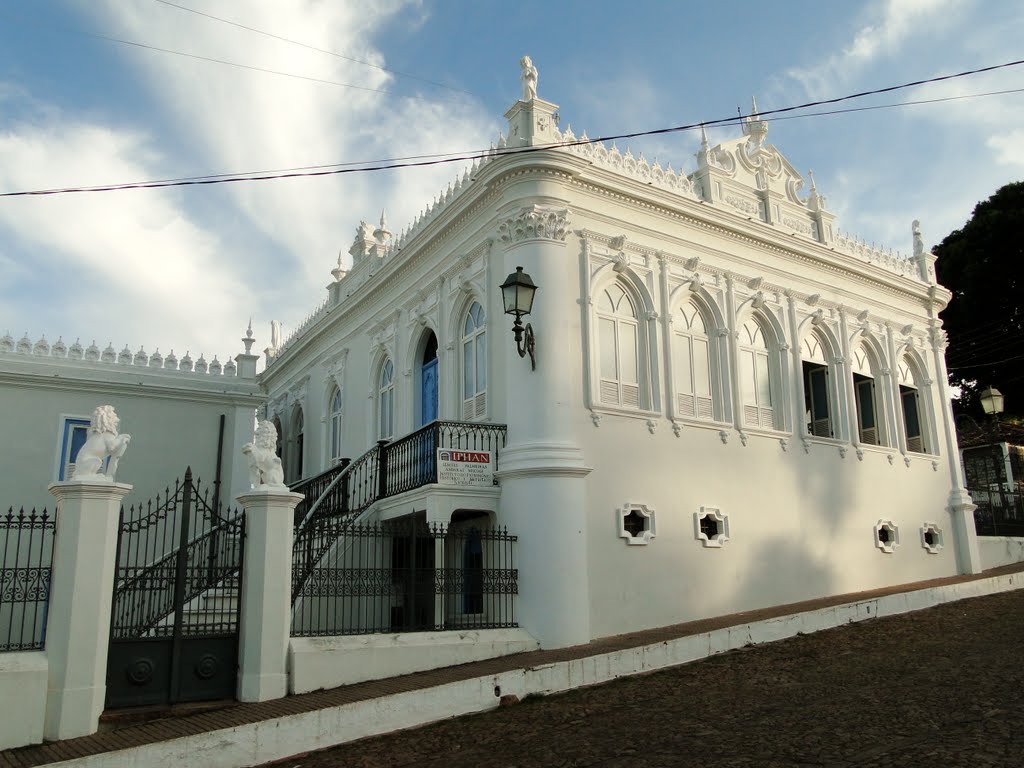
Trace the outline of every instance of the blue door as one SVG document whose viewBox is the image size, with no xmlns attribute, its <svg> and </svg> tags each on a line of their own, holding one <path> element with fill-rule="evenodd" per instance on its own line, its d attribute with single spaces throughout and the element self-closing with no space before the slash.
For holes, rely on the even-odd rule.
<svg viewBox="0 0 1024 768">
<path fill-rule="evenodd" d="M 425 425 L 436 419 L 438 412 L 438 360 L 436 357 L 423 365 L 421 377 L 421 415 L 420 424 Z"/>
</svg>

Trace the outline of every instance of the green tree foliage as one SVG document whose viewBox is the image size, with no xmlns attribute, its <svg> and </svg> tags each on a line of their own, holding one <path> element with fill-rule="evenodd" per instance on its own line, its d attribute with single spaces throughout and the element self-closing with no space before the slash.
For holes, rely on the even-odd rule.
<svg viewBox="0 0 1024 768">
<path fill-rule="evenodd" d="M 977 394 L 990 384 L 1004 393 L 1006 416 L 1024 417 L 1024 181 L 1004 186 L 987 200 L 979 203 L 964 227 L 951 233 L 934 249 L 938 281 L 953 293 L 949 306 L 940 314 L 949 337 L 947 357 L 951 385 L 962 387 L 963 396 L 955 406 L 958 411 L 976 416 L 982 414 Z"/>
</svg>

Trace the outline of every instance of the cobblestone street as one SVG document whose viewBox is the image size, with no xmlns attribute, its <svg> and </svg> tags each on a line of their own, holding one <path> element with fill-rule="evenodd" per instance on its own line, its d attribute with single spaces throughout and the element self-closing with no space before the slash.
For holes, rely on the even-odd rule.
<svg viewBox="0 0 1024 768">
<path fill-rule="evenodd" d="M 894 617 L 874 620 L 759 647 L 752 647 L 689 665 L 551 697 L 531 699 L 487 713 L 363 741 L 277 763 L 288 768 L 415 766 L 422 768 L 576 766 L 1011 766 L 1024 766 L 1024 698 L 1022 664 L 1024 652 L 1024 589 Z"/>
</svg>

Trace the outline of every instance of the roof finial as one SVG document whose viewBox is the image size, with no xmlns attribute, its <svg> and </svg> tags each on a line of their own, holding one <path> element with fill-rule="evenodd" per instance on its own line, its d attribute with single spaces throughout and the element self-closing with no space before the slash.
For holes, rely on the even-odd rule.
<svg viewBox="0 0 1024 768">
<path fill-rule="evenodd" d="M 386 245 L 393 235 L 387 228 L 386 211 L 382 209 L 379 228 L 374 231 L 373 234 L 374 238 L 382 245 Z"/>
<path fill-rule="evenodd" d="M 749 116 L 743 120 L 743 133 L 748 136 L 755 145 L 759 146 L 763 143 L 768 131 L 768 126 L 766 122 L 761 119 L 756 102 L 756 98 L 751 97 L 751 112 Z"/>
<path fill-rule="evenodd" d="M 255 340 L 253 336 L 252 322 L 252 318 L 250 315 L 248 326 L 245 333 L 245 337 L 241 340 L 245 348 L 245 355 L 251 355 L 251 348 Z"/>
</svg>

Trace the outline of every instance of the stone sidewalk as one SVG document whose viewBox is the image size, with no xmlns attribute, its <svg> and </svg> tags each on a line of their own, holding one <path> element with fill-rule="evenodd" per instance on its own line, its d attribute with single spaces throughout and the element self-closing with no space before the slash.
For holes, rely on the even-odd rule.
<svg viewBox="0 0 1024 768">
<path fill-rule="evenodd" d="M 278 768 L 396 768 L 403 765 L 419 768 L 547 768 L 695 766 L 701 768 L 830 766 L 942 768 L 1017 767 L 1024 763 L 1024 590 L 1014 590 L 733 651 L 703 661 L 553 696 L 531 698 L 517 705 L 353 743 L 277 763 Z"/>
<path fill-rule="evenodd" d="M 390 679 L 359 684 L 256 704 L 227 703 L 213 709 L 176 708 L 160 713 L 150 713 L 143 722 L 132 722 L 123 715 L 92 736 L 0 752 L 0 768 L 25 768 L 87 758 L 90 764 L 126 765 L 131 750 L 147 745 L 182 744 L 191 737 L 210 735 L 209 743 L 215 748 L 216 733 L 262 723 L 271 729 L 302 714 L 336 712 L 338 707 L 363 702 L 380 702 L 384 708 L 406 695 L 457 683 L 522 670 L 535 670 L 581 659 L 588 659 L 674 641 L 724 628 L 745 626 L 760 621 L 934 588 L 951 587 L 1024 572 L 1024 564 L 970 576 L 952 577 L 862 593 L 832 597 L 609 638 L 573 648 L 533 652 Z M 614 730 L 622 740 L 641 748 L 648 729 L 645 719 L 623 720 Z M 898 649 L 892 664 L 882 665 L 877 672 L 878 687 L 884 688 L 894 669 L 911 660 Z M 717 667 L 706 679 L 713 680 L 729 670 Z M 549 763 L 522 763 L 552 765 L 592 764 L 558 761 Z M 292 754 L 304 751 L 299 748 L 279 754 Z M 428 712 L 418 723 L 432 720 Z M 756 760 L 748 765 L 766 765 Z M 958 602 L 948 606 L 955 611 Z M 931 663 L 926 658 L 916 663 Z M 593 691 L 607 690 L 605 685 Z M 689 664 L 687 671 L 698 668 Z M 197 767 L 207 763 L 193 762 Z"/>
</svg>

